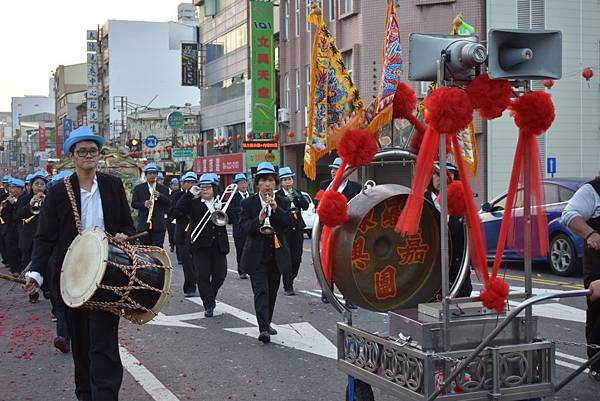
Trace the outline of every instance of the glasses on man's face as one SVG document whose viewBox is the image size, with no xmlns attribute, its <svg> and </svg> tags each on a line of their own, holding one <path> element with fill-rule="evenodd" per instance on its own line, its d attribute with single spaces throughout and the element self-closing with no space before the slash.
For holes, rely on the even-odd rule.
<svg viewBox="0 0 600 401">
<path fill-rule="evenodd" d="M 73 152 L 79 157 L 85 157 L 88 155 L 95 157 L 99 154 L 99 150 L 96 148 L 93 148 L 89 149 L 78 149 Z"/>
</svg>

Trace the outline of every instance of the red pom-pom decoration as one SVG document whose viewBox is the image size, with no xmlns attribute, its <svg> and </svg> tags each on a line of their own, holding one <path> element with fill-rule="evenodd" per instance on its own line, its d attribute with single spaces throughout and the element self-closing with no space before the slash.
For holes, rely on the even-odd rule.
<svg viewBox="0 0 600 401">
<path fill-rule="evenodd" d="M 466 213 L 466 208 L 464 192 L 460 181 L 456 180 L 448 184 L 447 193 L 448 211 L 449 215 L 456 216 L 464 216 Z"/>
<path fill-rule="evenodd" d="M 404 82 L 400 82 L 396 90 L 393 101 L 393 118 L 405 118 L 405 119 L 413 113 L 416 107 L 417 97 L 413 89 L 409 85 Z"/>
<path fill-rule="evenodd" d="M 370 131 L 365 129 L 358 129 L 354 130 L 349 130 L 342 138 L 338 146 L 338 155 L 351 167 L 356 167 L 364 165 L 370 162 L 377 152 L 377 144 L 375 139 Z"/>
<path fill-rule="evenodd" d="M 320 223 L 325 226 L 334 227 L 345 223 L 349 218 L 347 211 L 347 199 L 342 193 L 328 189 L 322 196 L 317 207 L 317 215 L 318 213 Z"/>
<path fill-rule="evenodd" d="M 318 191 L 315 195 L 315 200 L 320 201 L 322 197 L 325 192 L 326 191 L 322 189 Z"/>
<path fill-rule="evenodd" d="M 533 91 L 520 97 L 512 103 L 509 107 L 516 124 L 519 128 L 522 134 L 539 135 L 545 132 L 551 125 L 555 118 L 555 112 L 553 103 L 550 95 L 543 91 Z"/>
<path fill-rule="evenodd" d="M 505 109 L 509 106 L 511 98 L 513 94 L 510 82 L 506 80 L 491 80 L 486 72 L 476 77 L 469 85 L 466 89 L 466 91 L 472 103 L 474 109 L 479 109 L 480 117 L 486 120 L 490 120 L 501 116 Z"/>
<path fill-rule="evenodd" d="M 463 91 L 457 88 L 452 88 L 440 87 L 432 92 L 430 95 L 425 98 L 424 103 L 426 111 L 425 119 L 426 123 L 439 133 L 455 134 L 465 129 L 472 120 L 473 108 L 468 95 Z"/>
<path fill-rule="evenodd" d="M 486 286 L 481 292 L 480 297 L 483 304 L 486 308 L 495 310 L 499 313 L 502 313 L 504 311 L 509 292 L 509 285 L 502 279 L 498 277 L 495 277 L 490 279 L 490 280 Z"/>
</svg>

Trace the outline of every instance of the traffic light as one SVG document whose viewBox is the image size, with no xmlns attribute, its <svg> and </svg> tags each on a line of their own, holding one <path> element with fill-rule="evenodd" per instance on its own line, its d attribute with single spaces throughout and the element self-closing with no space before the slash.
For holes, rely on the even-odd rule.
<svg viewBox="0 0 600 401">
<path fill-rule="evenodd" d="M 130 151 L 141 151 L 141 141 L 137 138 L 130 138 L 127 143 L 128 148 L 129 146 Z"/>
</svg>

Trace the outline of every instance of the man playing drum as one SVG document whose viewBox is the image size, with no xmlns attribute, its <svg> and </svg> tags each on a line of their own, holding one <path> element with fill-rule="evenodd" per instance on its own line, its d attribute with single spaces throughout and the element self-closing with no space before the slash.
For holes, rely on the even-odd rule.
<svg viewBox="0 0 600 401">
<path fill-rule="evenodd" d="M 122 382 L 123 370 L 119 355 L 118 338 L 119 317 L 109 312 L 96 309 L 78 308 L 67 308 L 67 324 L 71 339 L 75 376 L 75 393 L 78 400 L 91 401 L 110 401 L 118 399 L 118 393 Z M 63 146 L 64 152 L 74 159 L 75 173 L 69 177 L 76 203 L 80 213 L 83 228 L 99 227 L 122 241 L 135 232 L 124 188 L 120 179 L 97 171 L 100 150 L 104 142 L 103 138 L 93 133 L 89 127 L 83 126 L 73 131 Z M 57 293 L 60 289 L 60 269 L 70 244 L 78 234 L 75 217 L 71 207 L 66 185 L 63 180 L 51 187 L 44 201 L 44 206 L 39 216 L 39 226 L 34 239 L 31 269 L 26 278 L 25 291 L 32 292 L 42 284 L 44 279 L 51 280 L 50 288 Z M 47 262 L 56 248 L 56 256 L 55 271 L 46 271 Z"/>
</svg>

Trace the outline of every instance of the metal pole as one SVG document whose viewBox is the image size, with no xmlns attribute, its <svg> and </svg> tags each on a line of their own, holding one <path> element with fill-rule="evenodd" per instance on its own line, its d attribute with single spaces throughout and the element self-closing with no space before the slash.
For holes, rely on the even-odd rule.
<svg viewBox="0 0 600 401">
<path fill-rule="evenodd" d="M 532 297 L 532 256 L 531 219 L 531 178 L 529 175 L 530 161 L 528 157 L 529 149 L 526 141 L 525 144 L 524 171 L 524 259 L 525 289 L 526 298 Z M 532 319 L 532 311 L 531 307 L 527 307 L 525 312 L 526 314 L 526 335 L 525 342 L 531 342 L 533 335 L 530 328 Z M 525 86 L 525 93 L 529 92 L 529 81 L 526 81 Z M 540 238 L 539 240 L 544 240 Z"/>
<path fill-rule="evenodd" d="M 448 229 L 447 225 L 448 219 L 447 192 L 447 172 L 446 160 L 447 156 L 446 143 L 446 133 L 441 133 L 439 140 L 440 190 L 439 194 L 440 208 L 440 233 L 441 255 L 441 266 L 443 322 L 442 323 L 443 331 L 444 351 L 450 351 L 449 318 L 450 312 L 449 303 L 449 268 Z M 441 59 L 437 61 L 437 80 L 439 85 L 443 87 L 444 81 L 444 69 L 445 57 L 443 54 Z"/>
</svg>

